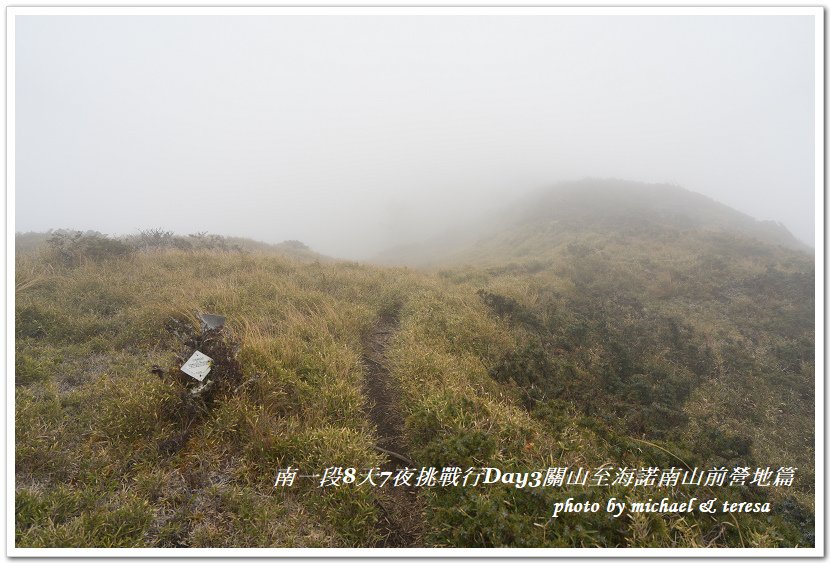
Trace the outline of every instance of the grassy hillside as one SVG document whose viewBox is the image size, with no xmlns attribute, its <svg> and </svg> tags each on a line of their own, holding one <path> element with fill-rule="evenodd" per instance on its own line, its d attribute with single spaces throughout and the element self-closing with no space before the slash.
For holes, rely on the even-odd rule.
<svg viewBox="0 0 830 563">
<path fill-rule="evenodd" d="M 703 233 L 739 237 L 803 252 L 813 252 L 781 225 L 770 221 L 759 221 L 704 196 L 674 185 L 637 183 L 605 179 L 587 179 L 579 181 L 562 183 L 533 193 L 506 205 L 495 214 L 444 233 L 424 243 L 391 248 L 379 255 L 375 260 L 381 264 L 429 266 L 456 265 L 460 263 L 499 263 L 521 257 L 537 257 L 545 255 L 551 247 L 567 241 L 598 233 L 618 238 L 649 242 L 653 236 L 660 237 L 667 231 L 675 237 Z"/>
<path fill-rule="evenodd" d="M 229 237 L 206 233 L 195 233 L 184 236 L 157 228 L 141 230 L 138 234 L 116 237 L 111 237 L 95 231 L 80 231 L 69 229 L 61 229 L 51 230 L 45 233 L 37 232 L 17 233 L 15 239 L 15 252 L 17 256 L 47 254 L 50 261 L 79 262 L 83 259 L 105 258 L 120 254 L 125 255 L 135 252 L 164 250 L 246 252 L 254 252 L 262 254 L 272 254 L 305 261 L 330 261 L 330 258 L 316 253 L 300 241 L 290 240 L 275 244 L 267 243 L 242 237 Z"/>
<path fill-rule="evenodd" d="M 812 256 L 783 244 L 771 244 L 744 230 L 654 220 L 649 224 L 584 219 L 566 229 L 549 213 L 530 218 L 519 213 L 459 255 L 453 264 L 431 271 L 298 259 L 260 250 L 162 248 L 125 252 L 85 245 L 68 261 L 57 247 L 18 255 L 16 262 L 15 348 L 15 541 L 17 546 L 249 547 L 418 546 L 620 547 L 805 546 L 814 543 L 814 265 Z M 419 467 L 496 467 L 506 471 L 532 471 L 554 467 L 798 467 L 793 487 L 671 487 L 659 490 L 621 486 L 517 488 L 509 485 L 421 487 L 405 503 L 382 489 L 365 486 L 318 487 L 314 479 L 300 476 L 293 487 L 273 487 L 278 468 L 299 467 L 301 475 L 320 473 L 328 466 L 387 467 L 395 460 L 376 447 L 387 430 L 375 419 L 367 376 L 379 373 L 366 358 L 380 327 L 384 330 L 381 353 L 388 375 L 385 403 L 402 422 L 396 448 Z M 553 505 L 570 497 L 603 503 L 611 497 L 633 501 L 664 497 L 770 501 L 770 514 L 627 514 L 617 520 L 604 513 L 550 515 Z M 216 371 L 227 376 L 207 402 L 192 401 L 192 382 L 177 371 L 203 311 L 227 316 L 228 363 Z"/>
</svg>

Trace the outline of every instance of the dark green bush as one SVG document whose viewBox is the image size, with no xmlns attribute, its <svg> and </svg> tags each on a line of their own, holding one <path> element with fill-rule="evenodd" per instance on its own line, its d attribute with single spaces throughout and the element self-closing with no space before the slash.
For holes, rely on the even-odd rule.
<svg viewBox="0 0 830 563">
<path fill-rule="evenodd" d="M 518 322 L 537 329 L 541 328 L 541 323 L 534 313 L 514 299 L 510 297 L 497 294 L 481 289 L 477 293 L 482 300 L 494 313 L 500 317 Z"/>
</svg>

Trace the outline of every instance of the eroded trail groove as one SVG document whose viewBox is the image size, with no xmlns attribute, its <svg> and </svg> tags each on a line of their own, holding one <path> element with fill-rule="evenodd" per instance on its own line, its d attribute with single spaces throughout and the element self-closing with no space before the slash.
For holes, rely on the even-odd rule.
<svg viewBox="0 0 830 563">
<path fill-rule="evenodd" d="M 399 325 L 398 313 L 394 312 L 380 317 L 363 342 L 363 361 L 366 367 L 364 386 L 367 400 L 366 408 L 371 421 L 377 428 L 377 447 L 388 457 L 381 469 L 385 471 L 395 471 L 406 466 L 413 467 L 415 463 L 410 463 L 409 448 L 404 435 L 404 420 L 400 409 L 398 389 L 387 367 L 386 348 Z M 379 524 L 382 537 L 379 547 L 419 547 L 423 528 L 422 515 L 415 488 L 391 487 L 391 480 L 384 488 L 378 488 L 378 507 L 382 516 Z"/>
</svg>

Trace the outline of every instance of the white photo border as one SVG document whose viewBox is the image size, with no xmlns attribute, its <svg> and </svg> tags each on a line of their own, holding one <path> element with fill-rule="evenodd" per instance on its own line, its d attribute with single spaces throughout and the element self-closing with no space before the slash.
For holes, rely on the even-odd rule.
<svg viewBox="0 0 830 563">
<path fill-rule="evenodd" d="M 824 373 L 825 204 L 824 181 L 824 7 L 704 7 L 684 6 L 626 7 L 622 6 L 590 7 L 372 6 L 226 7 L 160 7 L 142 6 L 50 7 L 6 7 L 6 291 L 6 557 L 44 557 L 113 558 L 130 557 L 177 558 L 181 557 L 216 558 L 280 557 L 289 558 L 396 558 L 400 557 L 481 558 L 619 557 L 626 558 L 704 557 L 709 558 L 738 557 L 823 557 L 825 553 Z M 439 548 L 70 548 L 19 548 L 15 546 L 14 506 L 15 490 L 14 467 L 14 429 L 15 413 L 14 356 L 15 350 L 14 331 L 15 139 L 15 19 L 19 16 L 53 16 L 58 15 L 93 16 L 186 15 L 190 16 L 275 15 L 283 16 L 314 15 L 490 15 L 533 15 L 642 16 L 652 15 L 773 16 L 813 16 L 815 24 L 815 318 L 815 532 L 816 542 L 813 548 Z"/>
</svg>

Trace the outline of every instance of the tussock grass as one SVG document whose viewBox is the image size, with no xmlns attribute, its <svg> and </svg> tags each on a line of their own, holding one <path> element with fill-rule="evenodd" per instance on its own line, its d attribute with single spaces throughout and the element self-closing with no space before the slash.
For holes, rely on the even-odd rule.
<svg viewBox="0 0 830 563">
<path fill-rule="evenodd" d="M 604 503 L 609 496 L 642 500 L 628 488 L 519 490 L 508 486 L 421 489 L 426 546 L 783 546 L 810 543 L 812 508 L 812 303 L 796 290 L 811 274 L 812 263 L 794 253 L 700 235 L 697 239 L 657 237 L 636 245 L 599 234 L 549 243 L 553 228 L 529 237 L 510 232 L 489 242 L 505 252 L 489 250 L 462 266 L 432 273 L 343 262 L 298 260 L 263 252 L 237 253 L 206 250 L 135 252 L 117 259 L 56 262 L 47 254 L 25 253 L 16 260 L 15 353 L 15 540 L 17 546 L 296 547 L 371 546 L 381 541 L 379 493 L 367 487 L 318 488 L 314 479 L 302 478 L 289 490 L 272 487 L 276 470 L 290 465 L 309 475 L 337 465 L 367 469 L 384 463 L 366 409 L 362 345 L 378 318 L 397 313 L 401 325 L 385 349 L 413 459 L 424 466 L 493 467 L 516 472 L 561 467 L 631 466 L 738 463 L 799 466 L 798 487 L 768 493 L 783 508 L 772 516 L 637 515 L 612 521 L 606 514 L 549 519 L 551 503 L 570 497 Z M 197 326 L 201 311 L 226 315 L 228 335 L 240 345 L 241 382 L 192 427 L 188 441 L 171 454 L 158 446 L 181 432 L 180 389 L 173 380 L 150 373 L 151 365 L 176 368 L 181 345 L 166 328 L 171 318 Z"/>
</svg>

